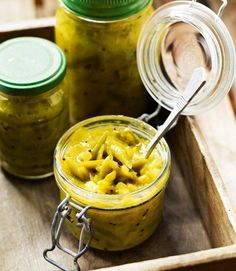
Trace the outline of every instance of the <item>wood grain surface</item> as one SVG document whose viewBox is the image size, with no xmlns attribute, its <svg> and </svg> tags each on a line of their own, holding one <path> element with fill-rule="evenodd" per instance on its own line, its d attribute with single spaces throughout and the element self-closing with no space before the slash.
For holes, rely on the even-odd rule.
<svg viewBox="0 0 236 271">
<path fill-rule="evenodd" d="M 19 22 L 13 22 L 6 24 L 1 25 L 0 30 L 0 42 L 2 42 L 9 39 L 17 37 L 26 36 L 30 36 L 41 37 L 50 40 L 54 40 L 54 31 L 55 19 L 56 18 L 53 17 L 49 18 L 45 18 L 30 20 Z"/>
<path fill-rule="evenodd" d="M 27 270 L 34 271 L 42 270 L 46 271 L 57 270 L 44 261 L 42 254 L 43 249 L 50 246 L 50 224 L 57 205 L 59 203 L 57 187 L 53 179 L 31 182 L 17 179 L 1 173 L 0 178 L 0 188 L 1 208 L 0 219 L 1 223 L 0 240 L 0 251 L 1 257 L 0 266 L 0 270 L 8 271 L 12 270 L 17 271 Z M 183 181 L 183 179 L 176 163 L 174 161 L 172 178 L 167 191 L 163 221 L 157 231 L 151 238 L 141 245 L 125 252 L 112 253 L 104 252 L 92 249 L 80 260 L 82 270 L 86 270 L 128 263 L 148 260 L 163 257 L 182 254 L 211 248 L 211 244 L 203 225 L 200 216 L 193 203 Z M 76 250 L 76 241 L 67 232 L 62 242 Z M 56 252 L 54 255 L 60 262 L 70 266 L 71 259 L 64 256 Z"/>
<path fill-rule="evenodd" d="M 204 223 L 214 247 L 233 244 L 236 243 L 236 216 L 225 189 L 225 182 L 221 177 L 218 169 L 211 155 L 203 132 L 195 118 L 188 117 L 188 120 L 183 117 L 179 121 L 179 123 L 169 135 L 172 139 L 171 148 L 177 158 L 187 186 L 202 216 Z"/>
<path fill-rule="evenodd" d="M 234 271 L 236 267 L 236 245 L 227 247 L 219 248 L 192 253 L 179 256 L 175 256 L 163 258 L 142 262 L 130 264 L 108 268 L 96 269 L 98 271 L 145 271 L 169 271 L 167 270 L 176 271 Z"/>
<path fill-rule="evenodd" d="M 195 117 L 196 120 L 204 138 L 207 143 L 207 147 L 214 161 L 215 162 L 223 180 L 223 187 L 233 209 L 233 212 L 236 213 L 236 146 L 236 121 L 234 113 L 230 104 L 229 99 L 227 96 L 217 107 L 208 112 L 199 115 Z"/>
<path fill-rule="evenodd" d="M 36 14 L 36 8 L 33 0 L 0 0 L 0 24 L 17 21 L 26 20 L 35 18 Z"/>
<path fill-rule="evenodd" d="M 121 271 L 182 270 L 208 270 L 221 271 L 236 270 L 236 246 L 231 244 L 235 243 L 235 223 L 236 205 L 235 166 L 236 148 L 235 120 L 228 99 L 214 110 L 194 119 L 182 120 L 170 136 L 170 142 L 173 147 L 173 171 L 166 197 L 163 221 L 153 236 L 143 244 L 135 248 L 124 252 L 110 253 L 90 249 L 88 253 L 79 260 L 83 271 L 112 266 L 110 269 L 100 269 L 104 270 Z M 42 181 L 29 182 L 13 178 L 0 171 L 0 190 L 1 206 L 0 221 L 0 270 L 7 271 L 56 271 L 57 269 L 51 266 L 43 259 L 42 254 L 43 249 L 50 246 L 50 225 L 52 217 L 59 202 L 58 191 L 53 178 Z M 0 27 L 0 42 L 16 36 L 29 35 L 39 36 L 53 40 L 53 32 L 54 18 L 17 23 L 11 23 Z M 14 8 L 7 10 L 1 19 L 7 21 L 15 16 L 16 20 L 35 18 L 35 9 L 29 4 L 27 9 L 22 13 L 14 15 Z M 230 17 L 225 13 L 223 19 L 231 22 L 231 32 L 234 36 L 235 1 L 230 1 L 231 9 L 229 7 Z M 65 230 L 62 243 L 76 250 L 77 241 Z M 64 263 L 72 268 L 70 259 L 57 251 L 53 256 L 59 261 Z M 1 0 L 0 4 L 11 4 L 14 0 Z M 28 0 L 19 0 L 21 10 Z"/>
</svg>

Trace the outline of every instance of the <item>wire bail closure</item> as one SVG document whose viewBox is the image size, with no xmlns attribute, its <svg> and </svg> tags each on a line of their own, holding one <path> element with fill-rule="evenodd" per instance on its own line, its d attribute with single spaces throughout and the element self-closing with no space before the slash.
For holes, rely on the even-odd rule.
<svg viewBox="0 0 236 271">
<path fill-rule="evenodd" d="M 90 219 L 86 218 L 86 212 L 92 207 L 88 206 L 84 208 L 77 205 L 70 201 L 69 202 L 70 197 L 68 194 L 65 199 L 58 205 L 57 210 L 54 216 L 51 227 L 51 238 L 52 244 L 51 248 L 44 250 L 43 255 L 46 261 L 64 271 L 70 271 L 52 259 L 48 257 L 48 253 L 54 250 L 57 248 L 65 253 L 69 255 L 73 258 L 73 262 L 77 271 L 80 271 L 80 267 L 78 263 L 78 259 L 87 251 L 91 243 L 93 236 L 93 230 L 91 226 L 91 222 Z M 75 220 L 70 216 L 71 212 L 71 207 L 78 211 L 76 214 L 76 217 L 78 221 L 77 226 L 81 228 L 78 252 L 74 252 L 67 248 L 63 248 L 60 243 L 60 239 L 63 225 L 66 218 L 71 224 Z M 89 237 L 85 243 L 85 235 L 87 232 Z"/>
<path fill-rule="evenodd" d="M 223 3 L 222 4 L 219 9 L 218 13 L 216 14 L 220 17 L 221 17 L 224 11 L 224 10 L 226 7 L 228 3 L 228 1 L 226 0 L 222 0 Z"/>
<path fill-rule="evenodd" d="M 218 11 L 217 15 L 218 17 L 222 17 L 224 11 L 228 3 L 228 1 L 226 0 L 221 0 L 222 2 L 222 3 Z M 197 0 L 192 0 L 192 2 L 197 2 Z"/>
</svg>

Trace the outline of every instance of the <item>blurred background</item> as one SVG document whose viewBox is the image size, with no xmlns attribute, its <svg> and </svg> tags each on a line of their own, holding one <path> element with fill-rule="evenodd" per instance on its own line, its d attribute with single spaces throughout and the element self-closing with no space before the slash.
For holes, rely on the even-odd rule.
<svg viewBox="0 0 236 271">
<path fill-rule="evenodd" d="M 1 33 L 1 28 L 7 24 L 16 23 L 20 21 L 30 20 L 40 18 L 50 17 L 54 16 L 58 5 L 59 0 L 0 0 L 0 35 Z M 225 10 L 222 18 L 227 26 L 236 44 L 236 0 L 230 0 Z M 220 6 L 222 1 L 218 0 L 202 0 L 201 2 L 210 6 L 213 10 L 217 12 Z M 236 112 L 236 83 L 235 83 L 230 93 L 230 97 L 235 114 Z M 170 2 L 170 0 L 154 0 L 155 6 L 159 6 L 167 2 Z"/>
</svg>

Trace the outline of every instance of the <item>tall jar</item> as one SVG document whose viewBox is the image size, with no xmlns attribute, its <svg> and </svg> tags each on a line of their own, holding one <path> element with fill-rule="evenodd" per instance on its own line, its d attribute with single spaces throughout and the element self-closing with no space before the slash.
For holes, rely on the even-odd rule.
<svg viewBox="0 0 236 271">
<path fill-rule="evenodd" d="M 66 56 L 68 64 L 68 69 L 67 80 L 70 93 L 70 114 L 72 123 L 91 117 L 98 115 L 115 114 L 122 114 L 136 117 L 147 110 L 148 96 L 140 78 L 137 67 L 136 54 L 136 48 L 140 31 L 144 23 L 153 11 L 151 0 L 134 0 L 108 1 L 102 0 L 90 1 L 79 0 L 75 1 L 69 0 L 61 0 L 56 17 L 56 25 L 55 30 L 56 42 L 63 50 Z"/>
<path fill-rule="evenodd" d="M 60 137 L 68 127 L 69 122 L 68 117 L 68 96 L 66 92 L 63 79 L 65 75 L 66 67 L 66 61 L 63 53 L 54 43 L 38 38 L 25 37 L 9 40 L 0 44 L 0 150 L 2 167 L 8 172 L 16 176 L 28 179 L 34 179 L 46 177 L 52 174 L 53 153 L 57 142 Z"/>
</svg>

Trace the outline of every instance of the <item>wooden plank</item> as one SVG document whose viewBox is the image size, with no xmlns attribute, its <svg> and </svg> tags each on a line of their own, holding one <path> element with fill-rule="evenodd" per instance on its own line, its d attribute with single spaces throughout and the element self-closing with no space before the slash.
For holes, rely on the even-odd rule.
<svg viewBox="0 0 236 271">
<path fill-rule="evenodd" d="M 1 0 L 0 3 L 0 24 L 2 24 L 11 21 L 15 21 L 31 19 L 35 18 L 36 13 L 35 9 L 34 0 Z"/>
<path fill-rule="evenodd" d="M 0 28 L 0 42 L 2 42 L 8 39 L 16 37 L 25 36 L 32 36 L 45 38 L 53 41 L 54 39 L 54 32 L 55 18 L 53 17 L 49 17 L 51 18 L 46 18 L 29 20 L 20 22 L 14 22 L 2 25 Z"/>
<path fill-rule="evenodd" d="M 233 208 L 234 213 L 236 213 L 236 171 L 236 119 L 228 98 L 226 97 L 218 106 L 210 111 L 195 117 L 198 124 L 207 143 L 207 147 L 217 166 L 224 182 L 223 184 L 225 192 Z"/>
<path fill-rule="evenodd" d="M 214 249 L 178 256 L 168 257 L 155 260 L 148 261 L 130 264 L 108 268 L 96 269 L 98 271 L 128 271 L 132 270 L 145 271 L 165 271 L 169 270 L 176 271 L 214 271 L 218 271 L 235 270 L 236 264 L 236 245 L 227 247 Z"/>
<path fill-rule="evenodd" d="M 177 158 L 186 182 L 189 187 L 189 190 L 199 209 L 211 240 L 214 247 L 233 244 L 236 243 L 236 214 L 233 209 L 232 205 L 227 196 L 225 189 L 225 184 L 220 175 L 217 167 L 213 160 L 208 148 L 204 135 L 197 121 L 193 118 L 180 118 L 180 125 L 177 125 L 170 134 L 172 141 L 171 147 Z M 207 123 L 209 123 L 210 119 L 207 119 Z M 221 221 L 219 224 L 219 218 L 220 217 Z"/>
</svg>

